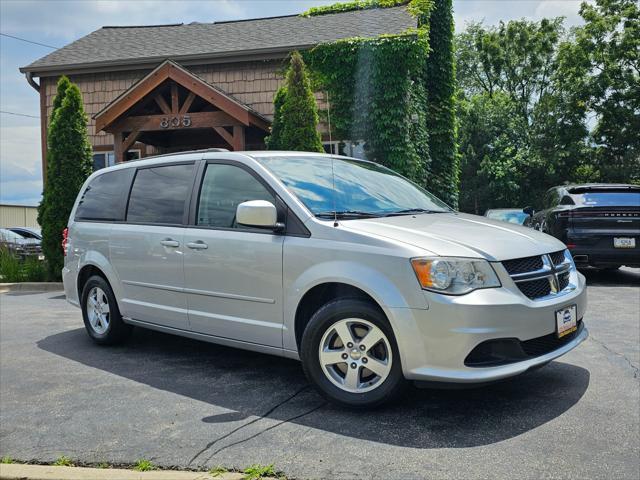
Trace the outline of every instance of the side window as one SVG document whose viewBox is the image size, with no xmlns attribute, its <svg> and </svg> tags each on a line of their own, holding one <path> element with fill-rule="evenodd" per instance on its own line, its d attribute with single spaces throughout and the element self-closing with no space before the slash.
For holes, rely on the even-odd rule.
<svg viewBox="0 0 640 480">
<path fill-rule="evenodd" d="M 105 173 L 94 178 L 85 190 L 78 204 L 75 215 L 75 220 L 80 220 L 121 221 L 124 217 L 126 205 L 127 193 L 135 170 L 132 168 L 126 168 Z"/>
<path fill-rule="evenodd" d="M 190 196 L 193 179 L 194 164 L 181 164 L 139 169 L 136 175 L 131 192 L 127 214 L 127 221 L 135 223 L 176 224 L 182 224 L 186 201 Z"/>
<path fill-rule="evenodd" d="M 237 225 L 235 220 L 237 207 L 240 203 L 251 200 L 267 200 L 275 205 L 275 200 L 272 194 L 253 176 L 245 170 L 237 166 L 222 164 L 208 164 L 206 169 L 201 188 L 197 214 L 197 225 L 226 228 L 245 228 Z"/>
</svg>

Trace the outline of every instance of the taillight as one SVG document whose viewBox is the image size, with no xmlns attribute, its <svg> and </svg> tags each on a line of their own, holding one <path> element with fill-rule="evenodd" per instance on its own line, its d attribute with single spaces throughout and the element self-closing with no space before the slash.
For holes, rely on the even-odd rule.
<svg viewBox="0 0 640 480">
<path fill-rule="evenodd" d="M 62 243 L 61 243 L 63 251 L 63 255 L 65 256 L 67 255 L 68 247 L 68 228 L 64 228 L 63 232 L 62 233 Z"/>
</svg>

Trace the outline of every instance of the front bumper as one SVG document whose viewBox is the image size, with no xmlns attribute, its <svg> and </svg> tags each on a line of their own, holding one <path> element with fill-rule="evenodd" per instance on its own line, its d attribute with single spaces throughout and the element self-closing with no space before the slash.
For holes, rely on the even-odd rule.
<svg viewBox="0 0 640 480">
<path fill-rule="evenodd" d="M 405 377 L 411 380 L 452 383 L 484 383 L 517 375 L 555 359 L 573 349 L 589 336 L 583 321 L 581 328 L 570 340 L 554 350 L 532 358 L 503 365 L 483 367 L 465 365 L 465 360 L 471 351 L 482 342 L 497 339 L 516 339 L 523 342 L 552 334 L 556 331 L 555 313 L 558 309 L 575 304 L 577 308 L 577 319 L 583 319 L 586 309 L 586 288 L 584 276 L 576 272 L 576 286 L 575 290 L 542 300 L 531 300 L 524 296 L 514 284 L 503 281 L 503 287 L 480 290 L 461 296 L 448 296 L 425 292 L 430 307 L 426 310 L 393 308 L 388 312 L 395 332 Z"/>
</svg>

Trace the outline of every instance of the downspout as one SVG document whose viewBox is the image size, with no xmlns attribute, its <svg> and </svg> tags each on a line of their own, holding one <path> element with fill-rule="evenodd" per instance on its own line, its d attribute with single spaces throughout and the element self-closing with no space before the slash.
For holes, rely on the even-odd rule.
<svg viewBox="0 0 640 480">
<path fill-rule="evenodd" d="M 26 72 L 25 75 L 26 79 L 30 86 L 34 88 L 36 91 L 40 92 L 40 85 L 35 82 L 33 78 L 33 73 L 31 72 Z"/>
<path fill-rule="evenodd" d="M 38 92 L 40 97 L 40 112 L 41 134 L 41 153 L 42 157 L 41 162 L 42 170 L 43 188 L 46 183 L 46 178 L 47 164 L 46 160 L 47 152 L 47 121 L 45 99 L 44 91 L 41 91 L 42 78 L 40 84 L 36 83 L 33 77 L 33 72 L 26 72 L 25 77 L 30 86 Z"/>
</svg>

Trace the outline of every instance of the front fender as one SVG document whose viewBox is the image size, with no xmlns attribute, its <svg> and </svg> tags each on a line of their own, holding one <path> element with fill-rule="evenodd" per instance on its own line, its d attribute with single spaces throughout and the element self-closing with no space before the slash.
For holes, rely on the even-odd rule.
<svg viewBox="0 0 640 480">
<path fill-rule="evenodd" d="M 404 308 L 427 309 L 428 305 L 425 297 L 418 287 L 414 274 L 410 269 L 409 262 L 405 262 L 407 267 L 405 272 L 398 272 L 398 268 L 393 269 L 395 278 L 378 269 L 367 266 L 361 263 L 345 260 L 337 260 L 314 264 L 299 275 L 289 284 L 285 286 L 284 311 L 285 332 L 283 342 L 285 349 L 296 350 L 297 346 L 295 336 L 295 316 L 299 303 L 306 293 L 316 286 L 326 283 L 343 283 L 360 289 L 372 297 L 383 310 L 390 322 L 395 333 L 399 327 L 391 314 L 393 308 Z M 403 281 L 398 285 L 399 280 Z"/>
</svg>

